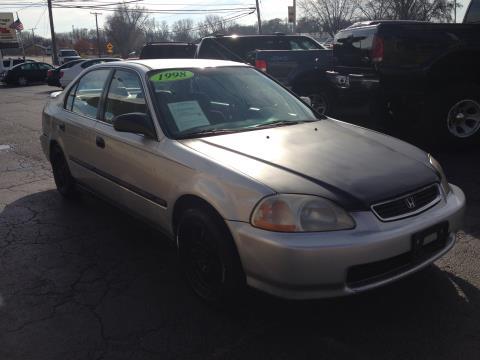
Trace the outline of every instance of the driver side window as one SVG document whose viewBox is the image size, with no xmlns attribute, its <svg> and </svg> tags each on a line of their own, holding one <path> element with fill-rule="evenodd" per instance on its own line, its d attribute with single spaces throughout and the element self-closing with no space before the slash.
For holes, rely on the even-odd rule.
<svg viewBox="0 0 480 360">
<path fill-rule="evenodd" d="M 147 108 L 143 88 L 139 77 L 134 73 L 130 71 L 116 70 L 111 82 L 106 99 L 105 106 L 104 121 L 110 124 L 115 116 L 133 112 L 147 114 Z"/>
</svg>

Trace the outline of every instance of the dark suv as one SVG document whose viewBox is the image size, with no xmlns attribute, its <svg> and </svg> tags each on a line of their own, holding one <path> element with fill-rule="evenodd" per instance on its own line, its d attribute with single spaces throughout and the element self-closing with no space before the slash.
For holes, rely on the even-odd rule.
<svg viewBox="0 0 480 360">
<path fill-rule="evenodd" d="M 195 44 L 180 42 L 152 42 L 146 44 L 142 49 L 140 55 L 140 59 L 153 59 L 176 58 L 193 58 L 197 49 Z"/>
<path fill-rule="evenodd" d="M 480 135 L 480 24 L 449 24 L 408 21 L 368 21 L 355 24 L 341 31 L 335 36 L 333 50 L 335 66 L 327 74 L 336 91 L 337 103 L 335 107 L 337 113 L 368 105 L 370 110 L 368 126 L 401 135 L 404 133 L 408 138 L 447 143 L 464 143 L 478 142 Z M 480 0 L 476 0 L 469 9 L 476 9 Z"/>
</svg>

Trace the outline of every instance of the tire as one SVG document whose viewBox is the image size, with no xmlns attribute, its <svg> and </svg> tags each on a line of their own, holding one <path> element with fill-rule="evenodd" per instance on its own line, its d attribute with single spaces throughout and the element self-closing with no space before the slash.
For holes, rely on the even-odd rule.
<svg viewBox="0 0 480 360">
<path fill-rule="evenodd" d="M 310 93 L 306 96 L 310 99 L 311 103 L 311 107 L 319 113 L 319 114 L 324 115 L 328 114 L 330 109 L 331 104 L 330 103 L 330 99 L 327 93 L 323 91 L 317 91 L 319 92 Z"/>
<path fill-rule="evenodd" d="M 53 172 L 54 179 L 58 192 L 64 197 L 68 199 L 75 198 L 77 194 L 75 181 L 71 174 L 69 167 L 62 150 L 58 146 L 54 146 L 51 153 L 50 158 L 51 163 Z"/>
<path fill-rule="evenodd" d="M 26 86 L 28 83 L 28 79 L 26 77 L 20 76 L 17 81 L 18 85 L 21 86 Z"/>
<path fill-rule="evenodd" d="M 206 206 L 198 206 L 184 211 L 180 219 L 177 230 L 177 240 L 180 263 L 184 274 L 193 291 L 201 298 L 209 303 L 217 305 L 235 302 L 242 298 L 246 287 L 245 277 L 233 239 L 226 225 L 219 215 Z"/>
<path fill-rule="evenodd" d="M 423 110 L 424 120 L 420 119 L 422 136 L 426 138 L 434 134 L 434 138 L 430 142 L 436 145 L 451 145 L 456 146 L 480 144 L 480 86 L 472 84 L 452 84 L 450 90 L 443 90 L 432 95 L 427 101 Z"/>
</svg>

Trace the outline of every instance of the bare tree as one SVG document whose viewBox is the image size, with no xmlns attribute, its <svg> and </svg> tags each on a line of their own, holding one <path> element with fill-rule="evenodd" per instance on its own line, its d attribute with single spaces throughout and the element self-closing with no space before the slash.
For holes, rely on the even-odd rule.
<svg viewBox="0 0 480 360">
<path fill-rule="evenodd" d="M 185 19 L 181 19 L 176 21 L 172 24 L 172 28 L 173 38 L 176 41 L 189 42 L 193 41 L 195 35 L 194 30 L 194 24 L 193 19 L 187 18 Z"/>
<path fill-rule="evenodd" d="M 321 26 L 325 32 L 329 33 L 332 37 L 341 29 L 351 24 L 357 9 L 355 1 L 349 0 L 301 0 L 299 3 L 299 7 L 303 12 L 305 17 L 315 19 Z"/>
<path fill-rule="evenodd" d="M 365 19 L 369 20 L 388 19 L 392 18 L 391 4 L 392 0 L 360 0 L 356 2 L 358 10 L 358 16 Z"/>
<path fill-rule="evenodd" d="M 107 36 L 113 44 L 115 51 L 120 53 L 123 57 L 127 57 L 130 52 L 140 47 L 144 40 L 144 27 L 145 23 L 148 19 L 148 14 L 144 11 L 145 9 L 138 6 L 131 8 L 124 4 L 118 6 L 114 13 L 106 19 L 105 30 Z"/>
<path fill-rule="evenodd" d="M 147 20 L 144 27 L 145 28 L 146 42 L 153 41 L 169 41 L 171 38 L 171 36 L 168 23 L 164 20 L 160 23 L 156 22 L 155 18 L 150 18 L 152 19 Z"/>
<path fill-rule="evenodd" d="M 232 24 L 227 21 L 223 20 L 223 18 L 217 15 L 207 15 L 204 21 L 198 23 L 198 36 L 202 37 L 214 34 L 224 34 L 228 33 L 230 28 Z"/>
<path fill-rule="evenodd" d="M 361 13 L 360 17 L 371 20 L 378 19 L 418 20 L 423 21 L 436 21 L 451 22 L 454 5 L 454 0 L 357 0 L 357 6 Z M 462 5 L 457 3 L 457 7 Z"/>
</svg>

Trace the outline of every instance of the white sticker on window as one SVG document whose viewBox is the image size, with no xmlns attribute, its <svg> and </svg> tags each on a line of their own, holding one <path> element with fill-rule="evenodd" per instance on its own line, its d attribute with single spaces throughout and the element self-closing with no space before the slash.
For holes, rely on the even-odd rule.
<svg viewBox="0 0 480 360">
<path fill-rule="evenodd" d="M 205 115 L 202 110 L 198 102 L 194 100 L 190 101 L 186 101 L 173 103 L 169 103 L 168 106 L 174 120 L 179 131 L 182 131 L 201 126 L 210 125 L 210 123 Z"/>
</svg>

